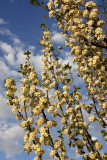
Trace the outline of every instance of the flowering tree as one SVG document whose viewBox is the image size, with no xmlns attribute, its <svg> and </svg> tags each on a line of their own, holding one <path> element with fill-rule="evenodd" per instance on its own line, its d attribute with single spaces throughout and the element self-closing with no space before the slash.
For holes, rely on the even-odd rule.
<svg viewBox="0 0 107 160">
<path fill-rule="evenodd" d="M 21 121 L 21 127 L 25 129 L 26 133 L 24 137 L 24 150 L 29 153 L 34 150 L 36 154 L 35 160 L 42 159 L 44 153 L 45 155 L 45 146 L 51 147 L 50 156 L 55 157 L 59 160 L 69 160 L 67 159 L 76 160 L 72 156 L 68 158 L 67 152 L 68 148 L 75 148 L 76 153 L 82 156 L 84 160 L 107 160 L 107 153 L 103 152 L 103 144 L 97 139 L 93 140 L 92 136 L 89 131 L 89 126 L 96 121 L 96 122 L 100 123 L 102 129 L 101 132 L 104 139 L 107 143 L 107 134 L 106 130 L 107 122 L 107 113 L 106 92 L 107 84 L 106 80 L 107 76 L 106 72 L 106 68 L 107 32 L 106 28 L 107 24 L 106 12 L 104 0 L 102 0 L 102 6 L 98 6 L 93 1 L 79 0 L 49 0 L 47 5 L 45 1 L 31 0 L 30 3 L 43 8 L 49 11 L 49 17 L 55 17 L 58 25 L 62 30 L 62 34 L 65 39 L 65 46 L 71 48 L 70 54 L 76 56 L 73 60 L 77 62 L 78 72 L 83 79 L 87 90 L 87 97 L 93 101 L 89 105 L 85 104 L 82 99 L 82 95 L 79 91 L 79 88 L 75 84 L 75 80 L 73 79 L 72 66 L 68 64 L 62 65 L 59 60 L 60 59 L 59 54 L 62 48 L 59 46 L 55 52 L 55 50 L 51 42 L 51 36 L 49 30 L 46 25 L 46 21 L 41 26 L 43 30 L 43 35 L 40 43 L 43 47 L 42 52 L 43 54 L 42 79 L 39 78 L 34 68 L 30 63 L 30 51 L 25 51 L 26 61 L 23 65 L 22 63 L 20 72 L 22 76 L 21 80 L 22 84 L 20 91 L 23 95 L 21 97 L 17 97 L 15 93 L 17 89 L 13 78 L 9 78 L 5 80 L 6 97 L 8 98 L 7 105 L 13 105 L 12 112 L 16 114 L 16 119 Z M 53 127 L 55 127 L 59 138 L 54 140 L 53 135 L 51 131 Z M 85 121 L 83 112 L 84 110 L 89 114 L 89 123 Z M 101 7 L 103 12 L 99 12 Z M 68 139 L 65 140 L 66 134 Z"/>
</svg>

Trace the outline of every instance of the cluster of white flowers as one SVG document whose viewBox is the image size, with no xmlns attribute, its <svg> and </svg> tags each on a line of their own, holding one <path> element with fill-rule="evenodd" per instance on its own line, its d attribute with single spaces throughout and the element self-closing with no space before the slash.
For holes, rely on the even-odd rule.
<svg viewBox="0 0 107 160">
<path fill-rule="evenodd" d="M 98 56 L 93 56 L 95 57 L 91 58 L 88 60 L 89 64 L 87 64 L 91 67 L 94 66 L 92 67 L 97 67 L 98 63 L 99 65 L 100 57 Z"/>
<path fill-rule="evenodd" d="M 30 72 L 29 77 L 28 75 L 28 79 L 31 81 L 34 81 L 35 80 L 37 75 L 36 72 Z"/>
<path fill-rule="evenodd" d="M 89 15 L 89 11 L 87 9 L 83 11 L 83 17 L 87 18 Z"/>
<path fill-rule="evenodd" d="M 57 151 L 58 150 L 53 149 L 55 150 L 51 150 L 50 155 L 52 157 L 56 157 Z"/>
<path fill-rule="evenodd" d="M 103 158 L 107 159 L 107 153 L 102 153 L 102 158 Z"/>
<path fill-rule="evenodd" d="M 38 157 L 42 155 L 44 152 L 44 151 L 40 145 L 38 144 L 35 145 L 34 143 L 32 146 L 32 148 L 35 152 Z"/>
<path fill-rule="evenodd" d="M 52 9 L 49 13 L 49 15 L 50 19 L 52 17 L 54 17 L 55 13 Z"/>
<path fill-rule="evenodd" d="M 90 159 L 94 160 L 95 158 L 96 160 L 96 152 L 90 152 L 89 155 Z"/>
<path fill-rule="evenodd" d="M 64 123 L 62 124 L 66 123 L 67 119 L 66 117 L 62 117 L 61 119 L 61 123 Z"/>
<path fill-rule="evenodd" d="M 44 144 L 49 146 L 51 143 L 51 137 L 49 133 L 49 128 L 46 126 L 42 126 L 40 129 L 40 133 L 41 135 L 39 140 L 41 144 Z"/>
<path fill-rule="evenodd" d="M 97 38 L 97 40 L 104 40 L 105 37 L 106 39 L 106 35 L 103 34 L 102 29 L 103 28 L 98 27 L 95 31 L 95 35 Z"/>
<path fill-rule="evenodd" d="M 25 144 L 24 145 L 24 149 L 27 153 L 28 152 L 32 150 L 31 145 L 29 142 Z"/>
<path fill-rule="evenodd" d="M 77 101 L 82 99 L 82 94 L 81 93 L 77 91 L 74 95 L 76 100 L 77 100 Z"/>
<path fill-rule="evenodd" d="M 38 124 L 36 125 L 42 126 L 46 121 L 44 117 L 39 117 L 41 118 L 38 118 L 36 123 Z"/>
<path fill-rule="evenodd" d="M 14 91 L 15 93 L 17 89 L 16 88 L 14 80 L 11 78 L 9 78 L 5 80 L 5 88 L 8 89 L 6 93 L 6 97 L 12 97 L 14 95 Z"/>
<path fill-rule="evenodd" d="M 54 120 L 50 120 L 52 121 L 47 121 L 47 124 L 46 124 L 48 128 L 56 127 L 57 126 L 57 122 Z"/>
<path fill-rule="evenodd" d="M 97 142 L 99 141 L 95 142 L 94 146 L 97 151 L 102 149 L 102 145 L 101 142 Z"/>
<path fill-rule="evenodd" d="M 92 19 L 96 19 L 98 14 L 98 9 L 93 9 L 89 15 L 89 18 Z"/>
<path fill-rule="evenodd" d="M 50 11 L 51 10 L 53 9 L 53 3 L 54 5 L 53 0 L 49 0 L 48 4 L 47 5 Z"/>
<path fill-rule="evenodd" d="M 93 8 L 97 8 L 96 2 L 95 4 L 93 1 L 90 1 L 85 4 L 85 8 L 89 7 Z"/>
<path fill-rule="evenodd" d="M 96 120 L 96 118 L 93 114 L 92 116 L 89 116 L 89 121 L 92 122 Z"/>
</svg>

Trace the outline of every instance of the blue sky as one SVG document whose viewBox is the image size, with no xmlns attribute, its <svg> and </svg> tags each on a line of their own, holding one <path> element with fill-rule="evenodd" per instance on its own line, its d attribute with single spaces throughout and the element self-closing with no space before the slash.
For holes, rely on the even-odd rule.
<svg viewBox="0 0 107 160">
<path fill-rule="evenodd" d="M 41 34 L 42 31 L 39 24 L 43 23 L 43 16 L 44 14 L 48 16 L 48 13 L 40 8 L 36 8 L 35 6 L 29 5 L 29 1 L 23 0 L 0 0 L 0 85 L 0 140 L 0 160 L 32 160 L 36 155 L 32 154 L 28 156 L 26 152 L 23 151 L 23 141 L 22 139 L 24 135 L 24 131 L 20 128 L 19 123 L 15 120 L 15 116 L 11 112 L 11 107 L 7 106 L 6 101 L 4 88 L 3 83 L 4 79 L 8 77 L 12 77 L 16 80 L 18 89 L 20 86 L 20 74 L 16 71 L 19 70 L 20 63 L 22 63 L 26 60 L 22 53 L 29 49 L 32 53 L 31 60 L 31 64 L 34 65 L 39 75 L 41 74 L 41 68 L 42 64 L 41 59 L 42 59 L 41 48 L 39 44 L 42 35 Z M 59 32 L 56 26 L 55 22 L 48 19 L 47 24 L 50 29 L 52 37 L 52 42 L 56 45 L 60 45 L 64 46 L 64 40 L 62 36 Z M 72 58 L 68 52 L 70 50 L 63 50 L 61 59 L 61 63 L 65 64 L 69 61 L 73 65 Z M 84 85 L 81 78 L 75 81 L 76 85 L 83 87 Z M 93 135 L 96 135 L 99 139 L 102 135 L 96 134 L 96 124 L 90 127 L 93 127 Z M 72 72 L 76 75 L 77 70 L 76 63 L 73 66 Z M 86 96 L 85 92 L 82 88 L 81 92 L 84 93 L 83 99 L 88 103 L 89 103 Z M 46 153 L 44 160 L 50 159 Z M 87 120 L 87 115 L 85 112 L 84 116 Z M 80 159 L 78 156 L 75 158 Z M 46 152 L 49 152 L 48 148 Z"/>
</svg>

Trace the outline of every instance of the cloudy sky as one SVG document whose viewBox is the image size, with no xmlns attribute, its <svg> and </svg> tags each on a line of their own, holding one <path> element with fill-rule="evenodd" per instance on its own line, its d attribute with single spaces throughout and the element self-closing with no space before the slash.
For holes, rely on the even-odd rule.
<svg viewBox="0 0 107 160">
<path fill-rule="evenodd" d="M 6 101 L 4 88 L 4 84 L 3 83 L 5 78 L 11 77 L 15 79 L 19 88 L 20 84 L 20 75 L 17 71 L 19 70 L 20 64 L 24 62 L 25 60 L 25 56 L 23 56 L 23 52 L 24 52 L 29 49 L 32 53 L 31 60 L 32 65 L 34 65 L 36 70 L 40 76 L 41 72 L 41 68 L 42 64 L 41 59 L 42 59 L 41 48 L 39 44 L 42 35 L 41 34 L 42 30 L 40 28 L 40 24 L 43 23 L 43 15 L 48 13 L 40 8 L 36 8 L 33 6 L 29 5 L 29 0 L 25 1 L 26 0 L 0 0 L 0 85 L 0 139 L 0 160 L 31 160 L 34 158 L 34 154 L 32 154 L 28 156 L 23 150 L 23 140 L 24 132 L 21 128 L 18 123 L 15 119 L 15 114 L 14 116 L 11 112 L 11 107 L 7 106 Z M 48 19 L 47 24 L 50 29 L 52 37 L 52 41 L 54 45 L 60 45 L 64 46 L 64 40 L 62 36 L 59 32 L 56 26 L 55 22 Z M 68 49 L 67 51 L 63 50 L 62 54 L 61 63 L 66 64 L 69 60 L 70 64 L 73 64 L 72 59 L 72 58 L 68 53 Z M 75 81 L 76 85 L 80 86 L 84 86 L 82 79 L 80 78 Z M 75 63 L 72 70 L 75 77 L 77 69 L 77 68 Z M 84 94 L 83 99 L 89 103 L 85 94 Z M 45 156 L 43 160 L 47 160 L 47 156 Z M 85 117 L 87 117 L 87 113 L 84 113 Z M 95 131 L 93 128 L 93 133 L 94 135 Z M 85 93 L 85 90 L 81 91 Z M 75 158 L 79 159 L 81 158 L 77 157 Z"/>
</svg>

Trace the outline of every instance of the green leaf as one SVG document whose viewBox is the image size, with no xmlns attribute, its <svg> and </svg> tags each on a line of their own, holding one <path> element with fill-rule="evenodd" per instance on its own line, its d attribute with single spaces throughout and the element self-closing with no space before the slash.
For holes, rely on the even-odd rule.
<svg viewBox="0 0 107 160">
<path fill-rule="evenodd" d="M 20 73 L 22 72 L 20 71 L 16 71 Z"/>
<path fill-rule="evenodd" d="M 75 91 L 76 90 L 82 89 L 79 87 L 75 87 Z"/>
<path fill-rule="evenodd" d="M 24 51 L 24 55 L 30 55 L 31 53 L 28 49 L 25 53 Z"/>
<path fill-rule="evenodd" d="M 40 25 L 42 29 L 45 29 L 46 26 L 45 23 L 43 23 Z"/>
<path fill-rule="evenodd" d="M 70 148 L 72 144 L 71 140 L 69 144 L 68 144 L 69 146 Z"/>
<path fill-rule="evenodd" d="M 68 64 L 70 63 L 66 64 L 63 68 L 65 69 L 63 70 L 71 69 L 73 67 Z"/>
</svg>

